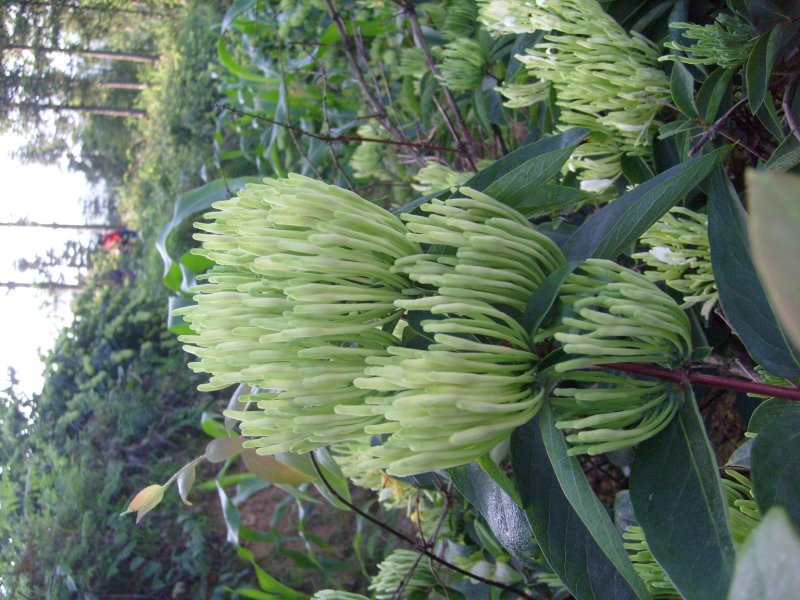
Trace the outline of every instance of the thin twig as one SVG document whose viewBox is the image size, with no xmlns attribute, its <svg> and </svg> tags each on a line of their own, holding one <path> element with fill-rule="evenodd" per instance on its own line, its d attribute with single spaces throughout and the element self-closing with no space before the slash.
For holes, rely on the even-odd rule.
<svg viewBox="0 0 800 600">
<path fill-rule="evenodd" d="M 709 141 L 714 139 L 719 133 L 721 128 L 727 119 L 743 105 L 748 102 L 748 97 L 744 96 L 729 109 L 724 114 L 711 124 L 701 136 L 698 141 L 688 152 L 688 156 L 692 157 Z"/>
<path fill-rule="evenodd" d="M 671 370 L 647 364 L 631 363 L 610 363 L 608 364 L 596 365 L 597 368 L 608 369 L 645 375 L 682 384 L 687 383 L 709 387 L 782 398 L 791 400 L 800 401 L 800 388 L 789 388 L 773 385 L 748 381 L 740 378 L 715 375 L 708 375 L 689 372 L 683 369 Z"/>
<path fill-rule="evenodd" d="M 466 157 L 472 169 L 476 169 L 476 161 L 478 156 L 473 138 L 449 88 L 442 84 L 441 86 L 445 100 L 456 121 L 461 138 L 456 140 L 461 146 L 462 140 L 467 150 Z M 405 9 L 405 14 L 411 26 L 416 47 L 423 51 L 427 66 L 437 79 L 441 82 L 441 75 L 424 37 L 421 27 L 417 18 L 415 6 L 410 2 L 396 2 Z"/>
<path fill-rule="evenodd" d="M 401 130 L 389 119 L 383 103 L 378 97 L 375 92 L 367 83 L 357 57 L 353 53 L 351 49 L 352 41 L 345 24 L 341 16 L 334 5 L 333 0 L 325 0 L 325 4 L 339 34 L 341 39 L 341 47 L 351 67 L 352 73 L 367 100 L 376 114 L 380 123 L 400 145 L 404 145 L 414 148 L 413 144 L 407 141 Z M 421 167 L 425 164 L 422 158 L 414 153 L 414 159 Z"/>
<path fill-rule="evenodd" d="M 422 142 L 415 142 L 404 140 L 385 139 L 375 138 L 353 135 L 343 135 L 333 136 L 318 134 L 304 129 L 288 123 L 278 121 L 265 116 L 240 110 L 235 108 L 218 104 L 218 107 L 229 111 L 235 114 L 252 118 L 292 130 L 300 134 L 328 143 L 359 142 L 368 142 L 387 145 L 392 145 L 438 151 L 451 152 L 455 149 L 437 146 Z"/>
<path fill-rule="evenodd" d="M 438 556 L 420 544 L 415 540 L 366 512 L 341 496 L 330 484 L 320 468 L 313 451 L 308 454 L 320 480 L 330 493 L 339 501 L 357 514 L 411 546 L 420 553 L 451 570 L 482 583 L 505 590 L 527 600 L 535 600 L 533 596 L 512 586 L 499 581 L 491 580 L 472 573 L 453 564 Z"/>
</svg>

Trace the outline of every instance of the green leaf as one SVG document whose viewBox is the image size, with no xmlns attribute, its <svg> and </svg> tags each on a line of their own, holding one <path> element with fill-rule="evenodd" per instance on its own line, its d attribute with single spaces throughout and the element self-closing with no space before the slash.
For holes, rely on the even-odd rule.
<svg viewBox="0 0 800 600">
<path fill-rule="evenodd" d="M 170 234 L 177 227 L 187 218 L 202 210 L 207 210 L 213 202 L 225 199 L 249 182 L 258 183 L 261 179 L 254 177 L 243 177 L 229 180 L 218 179 L 182 194 L 177 198 L 172 219 L 162 230 L 156 242 L 156 247 L 164 263 L 164 284 L 174 291 L 186 291 L 186 285 L 176 285 L 176 277 L 180 276 L 183 280 L 179 265 L 175 264 L 167 248 L 167 241 Z"/>
<path fill-rule="evenodd" d="M 226 526 L 226 541 L 238 546 L 239 536 L 239 529 L 241 521 L 240 516 L 240 512 L 228 496 L 224 489 L 219 477 L 215 481 L 219 497 L 223 515 Z"/>
<path fill-rule="evenodd" d="M 556 428 L 554 414 L 546 402 L 542 408 L 539 415 L 541 438 L 548 458 L 563 493 L 597 544 L 602 549 L 606 556 L 634 591 L 639 598 L 648 598 L 648 592 L 636 573 L 624 547 L 623 540 L 606 511 L 589 484 L 577 459 L 567 454 L 568 448 L 562 432 Z"/>
<path fill-rule="evenodd" d="M 228 438 L 228 432 L 222 423 L 214 417 L 213 413 L 203 412 L 201 416 L 201 429 L 208 435 L 213 438 Z"/>
<path fill-rule="evenodd" d="M 242 452 L 243 437 L 220 437 L 213 440 L 207 444 L 205 452 L 206 458 L 210 463 L 219 463 L 224 462 L 230 458 Z"/>
<path fill-rule="evenodd" d="M 800 404 L 794 403 L 793 410 L 787 410 L 778 418 L 774 418 L 761 428 L 753 443 L 751 456 L 752 466 L 751 475 L 755 496 L 762 514 L 775 505 L 783 507 L 796 528 L 800 528 Z"/>
<path fill-rule="evenodd" d="M 800 177 L 788 174 L 760 172 L 751 170 L 747 172 L 748 202 L 751 217 L 749 235 L 755 267 L 772 306 L 783 328 L 796 347 L 800 347 Z"/>
<path fill-rule="evenodd" d="M 740 550 L 728 600 L 784 600 L 797 597 L 800 586 L 800 571 L 797 567 L 800 563 L 800 537 L 797 530 L 793 528 L 785 512 L 776 506 L 767 513 L 760 524 L 750 535 Z"/>
<path fill-rule="evenodd" d="M 525 145 L 499 159 L 467 181 L 464 185 L 491 195 L 499 193 L 511 196 L 527 181 L 537 181 L 546 176 L 542 183 L 556 174 L 578 144 L 589 134 L 589 130 L 584 128 L 574 128 L 554 136 L 550 136 L 536 142 Z"/>
<path fill-rule="evenodd" d="M 729 91 L 732 77 L 734 73 L 734 69 L 725 69 L 720 67 L 711 73 L 703 83 L 697 95 L 696 103 L 699 111 L 707 123 L 713 122 L 718 116 L 723 102 Z"/>
<path fill-rule="evenodd" d="M 326 447 L 312 451 L 313 452 L 320 469 L 329 485 L 342 497 L 349 502 L 351 502 L 351 497 L 347 480 L 338 464 L 333 459 Z M 323 482 L 315 482 L 315 486 L 320 493 L 333 505 L 343 510 L 349 511 L 350 509 L 337 498 Z M 290 466 L 297 468 L 294 464 L 286 463 Z M 314 471 L 314 478 L 317 479 L 318 475 Z"/>
<path fill-rule="evenodd" d="M 768 171 L 787 171 L 797 166 L 800 162 L 800 142 L 795 135 L 789 134 L 773 153 L 767 161 L 759 168 Z"/>
<path fill-rule="evenodd" d="M 241 546 L 237 548 L 237 555 L 251 563 L 256 573 L 259 585 L 262 591 L 275 595 L 274 597 L 280 598 L 286 600 L 306 600 L 310 597 L 308 595 L 297 591 L 281 583 L 270 575 L 255 562 L 255 557 L 252 551 Z"/>
<path fill-rule="evenodd" d="M 641 184 L 655 176 L 651 168 L 643 157 L 624 154 L 620 160 L 620 164 L 624 175 L 630 184 Z"/>
<path fill-rule="evenodd" d="M 524 512 L 514 501 L 477 463 L 473 462 L 463 466 L 452 468 L 447 471 L 457 490 L 483 517 L 499 542 L 511 556 L 529 568 L 536 568 L 535 557 L 540 554 Z"/>
<path fill-rule="evenodd" d="M 538 188 L 535 194 L 529 194 L 513 206 L 529 219 L 547 214 L 555 213 L 586 199 L 588 194 L 576 188 L 551 184 L 547 184 Z"/>
<path fill-rule="evenodd" d="M 678 201 L 709 174 L 725 149 L 719 149 L 709 154 L 691 159 L 673 167 L 637 187 L 601 209 L 586 219 L 570 238 L 563 249 L 568 259 L 581 261 L 591 257 L 598 258 L 615 259 Z"/>
<path fill-rule="evenodd" d="M 186 505 L 191 505 L 192 503 L 188 501 L 188 495 L 194 485 L 196 474 L 196 464 L 191 464 L 191 465 L 183 468 L 179 473 L 176 481 L 181 499 Z"/>
<path fill-rule="evenodd" d="M 638 597 L 622 575 L 613 565 L 591 534 L 564 494 L 546 451 L 537 417 L 515 430 L 511 439 L 511 457 L 516 480 L 530 528 L 547 562 L 573 596 L 578 600 L 613 598 L 619 600 Z"/>
<path fill-rule="evenodd" d="M 561 286 L 566 278 L 580 265 L 580 261 L 571 261 L 549 275 L 540 285 L 528 301 L 523 318 L 523 327 L 530 333 L 535 333 L 545 321 L 550 313 L 556 301 Z"/>
<path fill-rule="evenodd" d="M 794 377 L 800 374 L 799 364 L 778 323 L 754 268 L 747 238 L 747 217 L 733 187 L 722 169 L 718 167 L 711 178 L 709 218 L 708 230 L 712 263 L 721 306 L 728 320 L 752 357 L 768 371 L 783 377 Z"/>
<path fill-rule="evenodd" d="M 236 18 L 239 15 L 243 12 L 248 10 L 255 4 L 256 0 L 234 0 L 230 7 L 224 15 L 221 26 L 221 32 L 225 32 Z"/>
<path fill-rule="evenodd" d="M 522 164 L 499 176 L 484 188 L 477 188 L 501 202 L 514 207 L 524 202 L 535 201 L 541 187 L 557 175 L 581 140 L 588 134 L 588 130 L 577 130 L 573 129 L 556 136 L 525 146 L 501 159 L 468 181 L 465 185 L 474 188 L 473 181 L 483 184 L 481 176 L 500 162 L 511 157 L 518 152 L 525 150 L 528 157 Z"/>
<path fill-rule="evenodd" d="M 670 86 L 672 98 L 681 113 L 691 118 L 697 118 L 700 116 L 694 100 L 694 78 L 686 67 L 680 61 L 674 61 L 670 79 Z"/>
<path fill-rule="evenodd" d="M 791 400 L 778 398 L 771 398 L 759 404 L 751 416 L 748 425 L 747 430 L 752 433 L 759 433 L 770 421 L 783 419 L 785 416 L 793 414 L 797 409 L 798 405 L 797 402 Z"/>
<path fill-rule="evenodd" d="M 218 56 L 222 65 L 226 68 L 234 75 L 240 79 L 252 82 L 266 86 L 273 84 L 274 81 L 260 73 L 252 71 L 246 66 L 238 62 L 227 49 L 224 35 L 220 36 L 217 44 Z"/>
<path fill-rule="evenodd" d="M 777 57 L 796 32 L 796 24 L 791 21 L 787 21 L 777 25 L 759 36 L 748 58 L 745 75 L 748 101 L 751 111 L 755 114 L 761 107 L 766 97 L 768 85 Z"/>
<path fill-rule="evenodd" d="M 724 500 L 717 465 L 696 406 L 691 386 L 683 387 L 681 407 L 670 425 L 656 436 L 644 442 L 637 448 L 630 478 L 630 495 L 636 517 L 646 536 L 651 552 L 683 597 L 689 600 L 724 600 L 728 591 L 734 563 L 734 548 L 728 524 L 726 504 Z"/>
<path fill-rule="evenodd" d="M 489 475 L 497 484 L 520 508 L 522 505 L 519 495 L 513 483 L 508 477 L 492 459 L 490 455 L 487 454 L 477 459 L 477 463 L 487 475 Z"/>
</svg>

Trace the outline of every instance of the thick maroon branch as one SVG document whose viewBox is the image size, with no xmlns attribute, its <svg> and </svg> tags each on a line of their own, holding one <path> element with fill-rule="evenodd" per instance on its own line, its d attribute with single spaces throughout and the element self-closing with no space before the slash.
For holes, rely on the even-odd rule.
<svg viewBox="0 0 800 600">
<path fill-rule="evenodd" d="M 600 368 L 610 369 L 649 376 L 678 383 L 689 383 L 697 385 L 782 398 L 791 400 L 800 401 L 800 388 L 789 388 L 761 383 L 757 383 L 734 377 L 711 375 L 690 372 L 683 370 L 671 370 L 651 365 L 635 363 L 611 363 L 596 366 Z"/>
</svg>

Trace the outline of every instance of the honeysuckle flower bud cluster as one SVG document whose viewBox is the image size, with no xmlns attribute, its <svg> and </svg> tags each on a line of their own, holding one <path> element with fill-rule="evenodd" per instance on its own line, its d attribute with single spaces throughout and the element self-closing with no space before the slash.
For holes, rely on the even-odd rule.
<svg viewBox="0 0 800 600">
<path fill-rule="evenodd" d="M 390 356 L 369 358 L 365 377 L 355 381 L 357 386 L 392 395 L 366 399 L 376 413 L 382 414 L 387 423 L 365 428 L 371 434 L 392 434 L 383 445 L 375 448 L 376 464 L 386 467 L 389 474 L 401 476 L 462 464 L 483 455 L 536 413 L 543 398 L 543 390 L 532 389 L 536 358 L 530 333 L 519 322 L 528 300 L 546 276 L 566 262 L 560 250 L 549 238 L 533 230 L 521 214 L 481 193 L 463 188 L 464 197 L 454 196 L 445 201 L 433 201 L 420 207 L 427 215 L 404 215 L 412 242 L 431 245 L 432 251 L 398 259 L 392 269 L 420 285 L 409 291 L 409 297 L 395 302 L 412 316 L 421 315 L 421 327 L 432 342 L 427 348 L 393 347 L 388 349 Z M 361 410 L 356 406 L 342 410 Z"/>
<path fill-rule="evenodd" d="M 337 415 L 334 407 L 362 401 L 367 392 L 352 386 L 353 379 L 361 375 L 367 356 L 385 355 L 385 348 L 398 340 L 381 328 L 399 319 L 400 309 L 393 304 L 409 284 L 407 279 L 390 271 L 397 258 L 419 252 L 419 246 L 407 238 L 402 224 L 390 214 L 353 193 L 300 176 L 282 180 L 265 180 L 265 184 L 248 186 L 232 199 L 216 203 L 206 222 L 197 225 L 207 233 L 195 234 L 204 246 L 196 251 L 217 263 L 196 292 L 197 304 L 182 311 L 195 334 L 182 337 L 187 350 L 201 359 L 190 367 L 212 375 L 209 388 L 220 388 L 239 381 L 268 390 L 242 398 L 256 403 L 259 411 L 230 411 L 228 415 L 241 420 L 242 434 L 251 438 L 245 445 L 265 454 L 291 450 L 304 451 L 363 433 L 363 425 L 380 419 Z"/>
<path fill-rule="evenodd" d="M 633 446 L 655 435 L 670 423 L 678 408 L 678 400 L 670 386 L 658 381 L 598 370 L 582 370 L 588 367 L 617 362 L 649 362 L 677 366 L 691 354 L 691 333 L 688 319 L 677 303 L 642 275 L 607 260 L 590 259 L 568 277 L 561 289 L 561 301 L 570 311 L 560 319 L 560 329 L 554 336 L 568 356 L 553 368 L 562 380 L 549 400 L 556 414 L 556 427 L 567 431 L 566 439 L 570 447 L 568 454 L 598 454 Z"/>
<path fill-rule="evenodd" d="M 759 35 L 751 23 L 738 16 L 720 12 L 713 23 L 703 26 L 690 23 L 670 23 L 672 29 L 681 30 L 681 37 L 689 42 L 685 44 L 674 40 L 667 41 L 663 46 L 677 51 L 677 53 L 663 56 L 659 60 L 671 60 L 689 64 L 717 65 L 724 68 L 733 69 L 745 63 Z"/>
<path fill-rule="evenodd" d="M 444 48 L 440 65 L 440 78 L 443 84 L 454 91 L 463 91 L 479 89 L 482 84 L 484 76 L 488 70 L 489 66 L 488 48 L 484 48 L 478 41 L 467 38 L 460 38 L 447 43 Z"/>
<path fill-rule="evenodd" d="M 643 261 L 649 268 L 644 270 L 643 274 L 652 281 L 664 281 L 667 286 L 680 292 L 683 296 L 683 308 L 702 303 L 701 314 L 707 319 L 718 300 L 718 295 L 713 274 L 708 235 L 708 217 L 682 207 L 674 207 L 653 225 L 639 240 L 642 245 L 648 247 L 648 251 L 632 254 L 633 258 Z"/>
<path fill-rule="evenodd" d="M 573 309 L 549 329 L 529 332 L 522 324 L 528 301 L 544 280 L 567 262 L 555 242 L 533 229 L 522 214 L 478 191 L 462 187 L 445 200 L 432 200 L 401 220 L 351 192 L 298 176 L 245 187 L 236 198 L 216 203 L 196 236 L 204 245 L 196 251 L 216 263 L 196 289 L 197 305 L 181 310 L 194 333 L 180 338 L 199 359 L 191 368 L 212 375 L 203 389 L 218 389 L 239 382 L 258 388 L 241 398 L 252 410 L 227 410 L 225 415 L 239 420 L 245 446 L 263 454 L 302 452 L 341 442 L 337 453 L 352 477 L 400 503 L 390 476 L 405 476 L 464 464 L 485 454 L 538 412 L 546 392 L 536 381 L 538 357 L 535 345 L 554 332 L 568 358 L 554 367 L 563 380 L 585 385 L 561 385 L 551 400 L 575 453 L 596 453 L 631 445 L 654 434 L 669 421 L 676 407 L 662 385 L 609 374 L 574 372 L 601 363 L 628 361 L 680 364 L 691 352 L 688 320 L 677 304 L 644 277 L 609 261 L 589 260 L 568 277 L 560 293 L 561 302 Z M 369 445 L 367 435 L 383 436 L 381 445 Z"/>
<path fill-rule="evenodd" d="M 655 435 L 668 425 L 677 412 L 679 405 L 677 398 L 671 391 L 670 386 L 655 380 L 635 378 L 611 372 L 587 370 L 576 370 L 562 375 L 563 382 L 556 387 L 549 401 L 557 414 L 556 428 L 568 431 L 566 439 L 570 447 L 568 455 L 590 454 L 594 455 L 630 447 Z M 583 387 L 567 387 L 566 381 L 583 384 Z"/>
<path fill-rule="evenodd" d="M 565 306 L 571 307 L 571 315 L 561 318 L 562 330 L 555 334 L 555 339 L 563 344 L 563 350 L 574 357 L 556 364 L 555 371 L 562 373 L 584 367 L 619 362 L 638 362 L 659 363 L 669 366 L 678 366 L 691 355 L 691 333 L 688 318 L 675 301 L 642 275 L 608 260 L 590 259 L 568 277 L 560 291 L 560 298 Z"/>
<path fill-rule="evenodd" d="M 413 178 L 415 182 L 411 187 L 419 193 L 425 195 L 465 184 L 464 183 L 475 174 L 471 172 L 459 172 L 437 162 L 430 162 L 416 173 Z"/>
<path fill-rule="evenodd" d="M 371 600 L 368 598 L 360 594 L 338 590 L 325 589 L 316 592 L 311 598 L 311 600 Z"/>
<path fill-rule="evenodd" d="M 591 151 L 574 153 L 567 165 L 569 169 L 577 172 L 585 191 L 605 191 L 621 174 L 619 159 L 622 153 L 647 157 L 652 135 L 658 125 L 654 118 L 670 97 L 668 77 L 658 67 L 658 51 L 651 42 L 636 32 L 627 33 L 595 0 L 555 0 L 544 2 L 511 2 L 507 0 L 489 0 L 480 4 L 481 21 L 489 30 L 499 34 L 549 31 L 542 41 L 518 57 L 534 79 L 551 84 L 556 91 L 556 103 L 560 110 L 559 127 L 563 129 L 576 126 L 587 127 L 594 132 Z M 509 96 L 514 106 L 520 106 L 520 91 L 512 87 Z"/>
<path fill-rule="evenodd" d="M 397 597 L 397 591 L 402 587 L 405 591 L 403 597 L 414 592 L 429 592 L 439 584 L 428 562 L 419 560 L 419 553 L 413 550 L 401 549 L 396 549 L 378 565 L 379 572 L 372 579 L 369 588 L 376 600 L 390 600 Z"/>
</svg>

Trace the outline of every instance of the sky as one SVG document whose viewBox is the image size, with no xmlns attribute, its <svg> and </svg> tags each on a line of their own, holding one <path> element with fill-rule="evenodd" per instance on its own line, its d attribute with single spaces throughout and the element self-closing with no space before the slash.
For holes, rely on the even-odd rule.
<svg viewBox="0 0 800 600">
<path fill-rule="evenodd" d="M 23 219 L 34 222 L 79 224 L 87 222 L 82 210 L 81 199 L 91 195 L 91 187 L 80 173 L 70 172 L 64 167 L 20 164 L 9 155 L 22 144 L 21 139 L 4 133 L 0 138 L 0 177 L 3 183 L 0 199 L 0 222 L 13 222 Z M 43 383 L 41 363 L 39 353 L 51 349 L 59 329 L 72 320 L 68 301 L 60 302 L 57 310 L 53 310 L 46 294 L 40 290 L 19 288 L 12 290 L 0 287 L 0 390 L 8 386 L 7 368 L 13 367 L 20 382 L 19 390 L 29 394 L 40 391 Z M 50 247 L 60 252 L 66 241 L 77 236 L 74 230 L 55 231 L 40 228 L 0 227 L 0 281 L 32 281 L 35 276 L 32 272 L 20 273 L 14 269 L 14 261 L 24 257 L 32 260 L 36 255 L 44 255 Z"/>
</svg>

